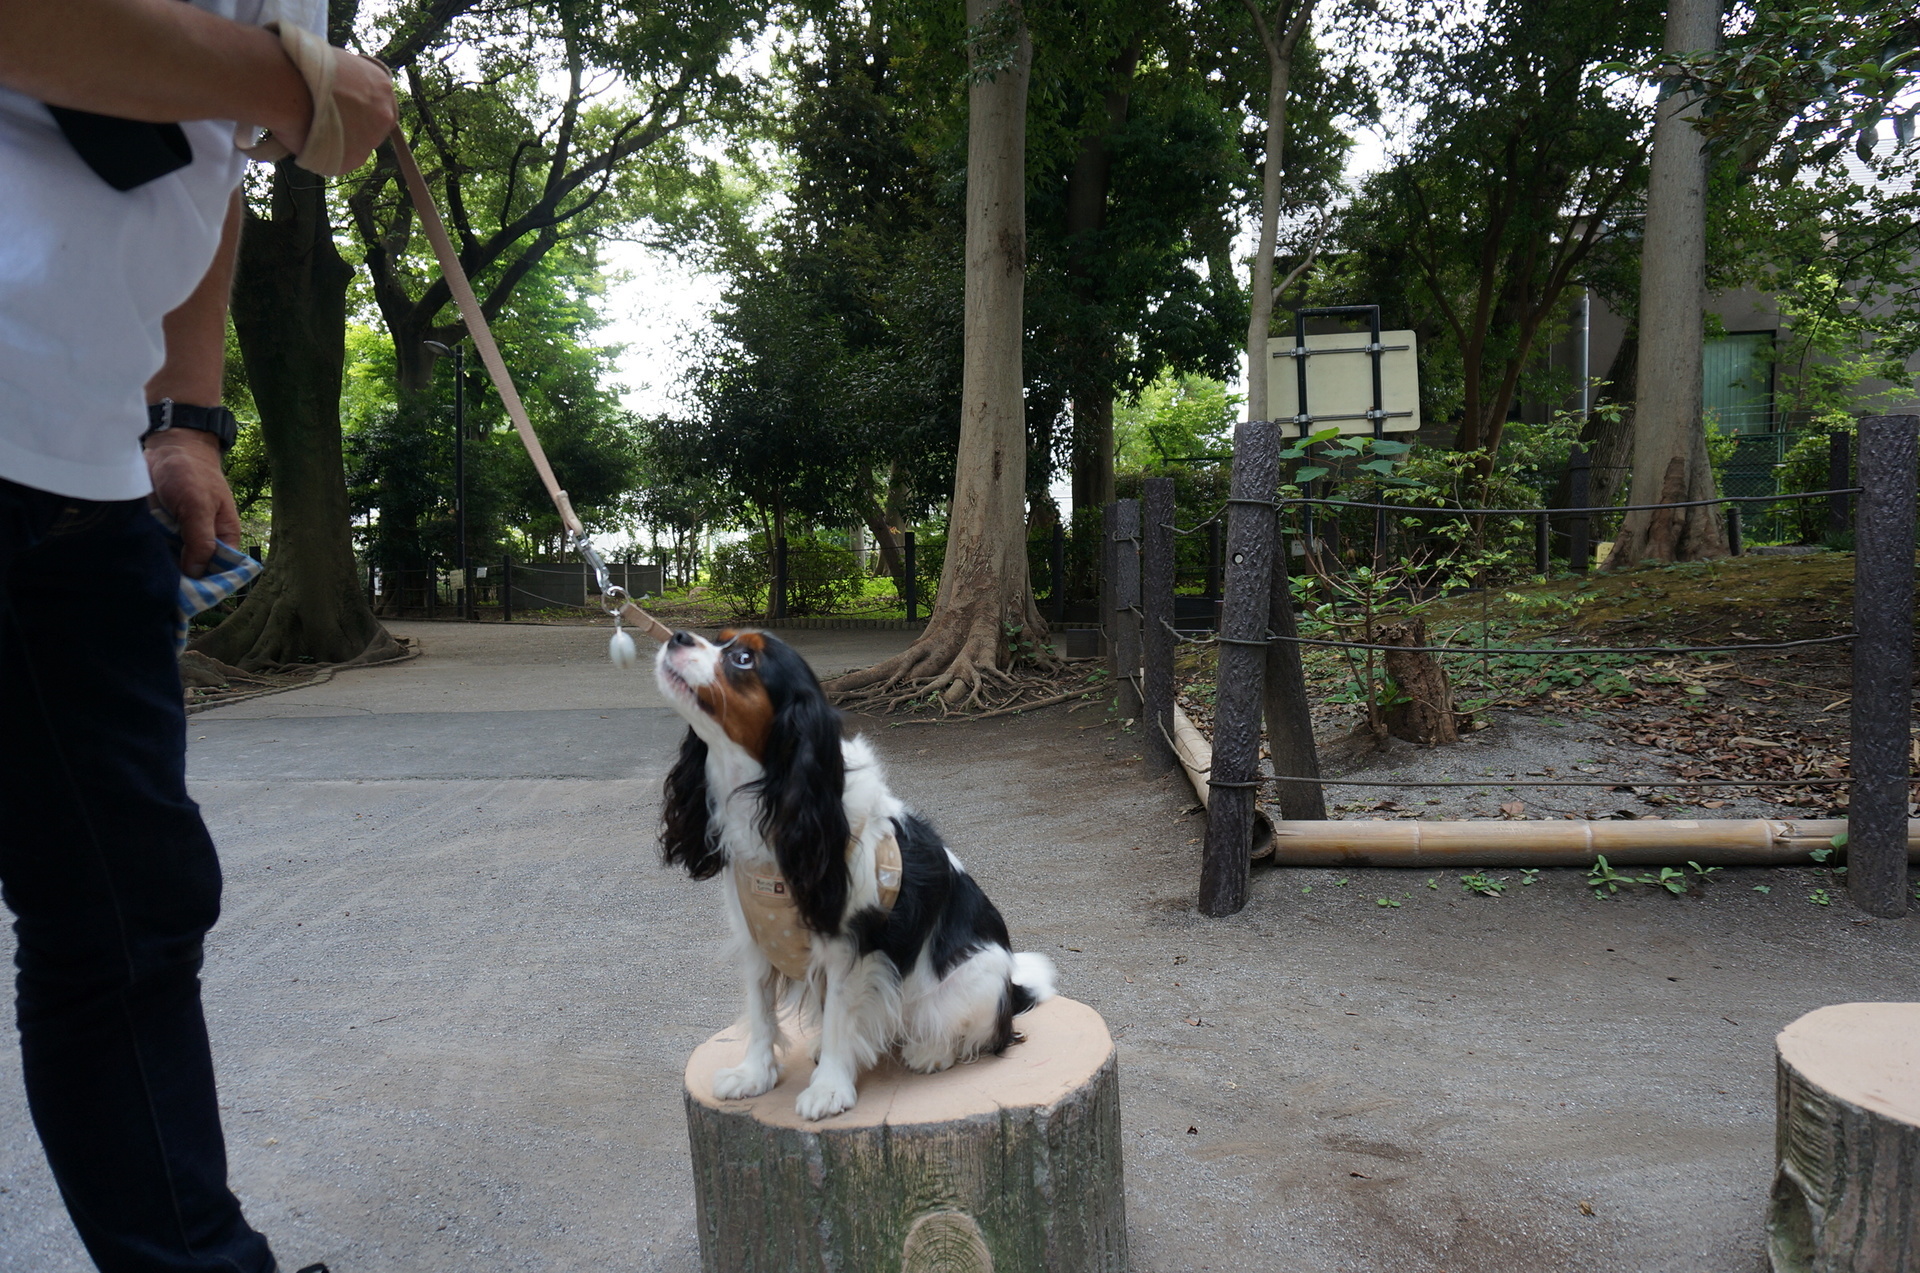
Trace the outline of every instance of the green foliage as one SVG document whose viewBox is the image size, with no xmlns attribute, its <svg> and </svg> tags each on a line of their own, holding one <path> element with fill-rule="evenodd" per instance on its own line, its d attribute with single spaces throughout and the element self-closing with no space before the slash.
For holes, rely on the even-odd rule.
<svg viewBox="0 0 1920 1273">
<path fill-rule="evenodd" d="M 1604 63 L 1651 54 L 1659 48 L 1662 8 L 1648 0 L 1590 0 L 1549 6 L 1502 0 L 1473 15 L 1443 6 L 1420 9 L 1400 28 L 1392 58 L 1405 109 L 1420 122 L 1391 166 L 1367 180 L 1337 222 L 1337 252 L 1308 292 L 1314 305 L 1378 300 L 1386 326 L 1412 328 L 1418 336 L 1424 418 L 1458 422 L 1458 448 L 1497 451 L 1513 401 L 1563 398 L 1571 386 L 1545 368 L 1536 354 L 1562 327 L 1569 288 L 1602 269 L 1629 221 L 1619 216 L 1644 188 L 1648 106 L 1611 90 Z"/>
<path fill-rule="evenodd" d="M 845 546 L 811 535 L 788 539 L 787 610 L 791 616 L 836 613 L 861 594 L 867 577 L 863 565 Z M 758 533 L 719 546 L 712 554 L 708 584 L 742 619 L 765 616 L 774 578 L 774 555 L 764 534 Z"/>
<path fill-rule="evenodd" d="M 1652 60 L 1643 71 L 1705 99 L 1698 129 L 1749 169 L 1767 163 L 1774 178 L 1790 182 L 1805 168 L 1831 165 L 1849 150 L 1870 163 L 1883 120 L 1891 123 L 1899 146 L 1913 142 L 1918 112 L 1906 92 L 1920 72 L 1920 25 L 1910 8 L 1875 0 L 1834 0 L 1823 5 L 1755 6 L 1745 13 L 1745 25 L 1719 48 Z"/>
<path fill-rule="evenodd" d="M 1231 453 L 1231 432 L 1242 397 L 1228 392 L 1225 382 L 1199 375 L 1164 373 L 1128 400 L 1116 403 L 1113 416 L 1116 470 L 1149 470 L 1201 456 L 1222 457 Z"/>
<path fill-rule="evenodd" d="M 640 486 L 643 436 L 619 405 L 609 381 L 613 350 L 594 344 L 598 282 L 589 265 L 570 255 L 554 255 L 522 281 L 514 305 L 500 316 L 495 331 L 541 441 L 583 521 L 591 530 L 608 531 L 630 523 L 637 510 L 635 492 Z M 365 552 L 384 569 L 413 569 L 457 559 L 454 499 L 454 363 L 444 360 L 422 394 L 398 397 L 393 343 L 365 326 L 350 328 L 342 404 L 350 502 Z M 475 356 L 466 360 L 465 402 L 468 544 L 470 556 L 487 561 L 507 551 L 519 556 L 559 556 L 563 550 L 558 516 Z"/>
</svg>

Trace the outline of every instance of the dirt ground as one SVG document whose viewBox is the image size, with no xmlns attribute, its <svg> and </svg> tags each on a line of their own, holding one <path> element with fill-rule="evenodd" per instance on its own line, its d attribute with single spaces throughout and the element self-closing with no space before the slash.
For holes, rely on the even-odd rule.
<svg viewBox="0 0 1920 1273">
<path fill-rule="evenodd" d="M 1005 913 L 1018 944 L 1058 960 L 1063 991 L 1100 1009 L 1119 1043 L 1130 1236 L 1138 1271 L 1758 1273 L 1774 1126 L 1772 1036 L 1794 1017 L 1829 1002 L 1914 999 L 1920 920 L 1869 920 L 1819 871 L 1726 870 L 1690 897 L 1641 888 L 1599 901 L 1571 869 L 1485 897 L 1432 873 L 1256 869 L 1246 911 L 1214 921 L 1193 910 L 1202 822 L 1179 783 L 1145 773 L 1140 735 L 1084 707 L 973 723 L 865 722 L 901 794 L 933 819 Z M 651 849 L 659 786 L 679 730 L 644 679 L 606 670 L 604 633 L 582 628 L 481 628 L 413 623 L 421 658 L 193 716 L 190 773 L 227 863 L 227 907 L 205 973 L 236 1187 L 289 1268 L 323 1258 L 339 1273 L 397 1270 L 692 1270 L 698 1268 L 680 1091 L 684 1057 L 737 1012 L 731 972 L 717 964 L 718 888 L 664 872 Z M 32 1137 L 12 1053 L 0 1058 L 0 1272 L 73 1273 L 86 1267 Z M 855 666 L 903 643 L 901 633 L 789 633 L 823 672 Z M 1598 725 L 1498 722 L 1473 744 L 1481 768 L 1510 768 L 1536 752 L 1532 735 Z M 1606 738 L 1569 735 L 1565 765 L 1585 764 Z"/>
</svg>

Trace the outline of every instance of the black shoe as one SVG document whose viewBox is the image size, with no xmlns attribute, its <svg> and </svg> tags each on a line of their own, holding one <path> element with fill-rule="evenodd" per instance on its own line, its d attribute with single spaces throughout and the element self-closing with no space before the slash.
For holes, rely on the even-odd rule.
<svg viewBox="0 0 1920 1273">
<path fill-rule="evenodd" d="M 328 1266 L 323 1263 L 314 1263 L 298 1270 L 297 1273 L 330 1273 Z"/>
</svg>

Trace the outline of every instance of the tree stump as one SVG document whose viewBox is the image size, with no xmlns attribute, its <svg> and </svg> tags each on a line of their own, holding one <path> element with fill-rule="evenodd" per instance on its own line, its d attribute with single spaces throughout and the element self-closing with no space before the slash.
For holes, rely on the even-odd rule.
<svg viewBox="0 0 1920 1273">
<path fill-rule="evenodd" d="M 1920 1268 L 1920 1003 L 1852 1003 L 1821 1008 L 1791 1023 L 1778 1037 L 1776 1172 L 1768 1224 L 1768 1251 L 1774 1273 L 1913 1273 Z"/>
<path fill-rule="evenodd" d="M 1387 727 L 1392 736 L 1423 745 L 1443 745 L 1459 741 L 1451 683 L 1437 656 L 1417 649 L 1384 651 L 1384 666 L 1404 697 L 1386 710 L 1385 718 Z M 1392 646 L 1425 647 L 1428 643 L 1424 620 L 1415 618 L 1377 627 L 1377 644 Z"/>
<path fill-rule="evenodd" d="M 1127 1259 L 1116 1059 L 1111 1037 L 1095 1010 L 1056 997 L 1016 1020 L 1025 1037 L 1002 1054 L 932 1075 L 914 1074 L 889 1057 L 862 1077 L 854 1109 L 814 1124 L 798 1118 L 793 1103 L 813 1075 L 806 1039 L 796 1039 L 781 1056 L 784 1077 L 772 1091 L 750 1100 L 721 1101 L 712 1094 L 711 1075 L 745 1055 L 745 1025 L 722 1031 L 695 1050 L 686 1067 L 686 1100 L 703 1268 L 708 1273 L 1125 1273 Z"/>
</svg>

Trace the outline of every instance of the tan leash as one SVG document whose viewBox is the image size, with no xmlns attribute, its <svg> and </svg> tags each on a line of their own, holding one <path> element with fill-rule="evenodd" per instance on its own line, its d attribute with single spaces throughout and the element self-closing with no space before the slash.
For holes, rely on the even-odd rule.
<svg viewBox="0 0 1920 1273">
<path fill-rule="evenodd" d="M 674 631 L 637 605 L 622 587 L 612 584 L 608 569 L 595 549 L 549 463 L 424 178 L 401 129 L 397 124 L 388 139 L 416 210 L 471 339 L 559 516 L 574 548 L 592 570 L 605 609 L 617 622 L 629 621 L 657 641 L 665 643 Z M 295 159 L 301 166 L 322 175 L 340 175 L 344 165 L 342 123 L 333 96 L 335 57 L 354 55 L 327 45 L 321 38 L 292 23 L 276 23 L 276 29 L 291 60 L 307 82 L 316 107 L 306 146 Z M 291 154 L 283 144 L 270 138 L 242 150 L 254 159 L 275 160 Z M 631 642 L 616 630 L 613 658 L 617 664 L 632 659 Z"/>
</svg>

